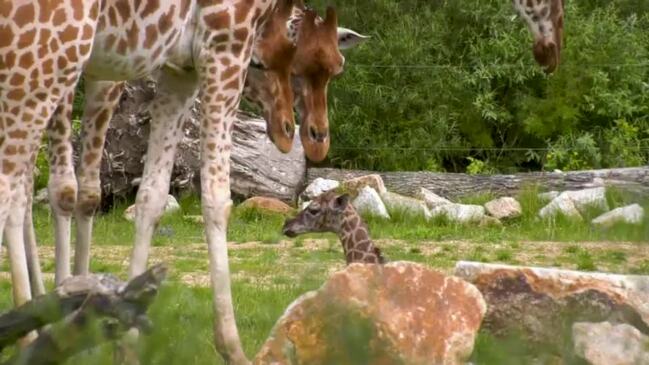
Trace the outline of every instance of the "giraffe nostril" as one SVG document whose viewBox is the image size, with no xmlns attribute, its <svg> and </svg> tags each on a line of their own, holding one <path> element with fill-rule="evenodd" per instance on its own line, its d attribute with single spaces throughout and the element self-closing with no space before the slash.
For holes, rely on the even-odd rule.
<svg viewBox="0 0 649 365">
<path fill-rule="evenodd" d="M 283 126 L 284 131 L 285 135 L 292 139 L 295 131 L 293 125 L 288 121 L 284 121 Z"/>
<path fill-rule="evenodd" d="M 312 127 L 310 127 L 309 130 L 309 136 L 311 140 L 316 140 L 317 134 L 316 130 Z"/>
<path fill-rule="evenodd" d="M 317 132 L 315 128 L 311 127 L 309 129 L 309 136 L 311 140 L 320 143 L 324 142 L 328 136 L 328 130 L 325 129 L 323 132 Z"/>
</svg>

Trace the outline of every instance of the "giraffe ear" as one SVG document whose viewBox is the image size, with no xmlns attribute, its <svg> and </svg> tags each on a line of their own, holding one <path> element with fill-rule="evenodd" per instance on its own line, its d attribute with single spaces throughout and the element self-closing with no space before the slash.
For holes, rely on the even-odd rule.
<svg viewBox="0 0 649 365">
<path fill-rule="evenodd" d="M 371 37 L 362 35 L 350 29 L 339 27 L 337 28 L 338 38 L 338 45 L 340 50 L 350 49 L 365 41 Z"/>
<path fill-rule="evenodd" d="M 344 211 L 349 203 L 351 197 L 347 194 L 342 194 L 335 199 L 335 203 L 334 206 L 337 211 Z"/>
<path fill-rule="evenodd" d="M 316 21 L 317 14 L 314 10 L 310 9 L 306 9 L 304 12 L 303 18 L 301 24 L 300 34 L 308 34 L 312 32 L 316 27 L 315 21 Z M 302 38 L 304 37 L 299 37 Z"/>
</svg>

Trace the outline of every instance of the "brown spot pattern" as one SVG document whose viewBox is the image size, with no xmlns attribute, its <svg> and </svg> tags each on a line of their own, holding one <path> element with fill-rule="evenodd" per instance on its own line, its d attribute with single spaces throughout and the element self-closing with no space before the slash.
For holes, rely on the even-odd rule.
<svg viewBox="0 0 649 365">
<path fill-rule="evenodd" d="M 173 17 L 175 10 L 176 6 L 172 5 L 169 11 L 161 16 L 158 23 L 160 31 L 163 34 L 169 31 L 173 23 Z"/>
<path fill-rule="evenodd" d="M 14 20 L 16 25 L 21 28 L 27 24 L 31 23 L 35 21 L 35 12 L 34 7 L 32 3 L 27 3 L 17 9 L 14 16 Z"/>
</svg>

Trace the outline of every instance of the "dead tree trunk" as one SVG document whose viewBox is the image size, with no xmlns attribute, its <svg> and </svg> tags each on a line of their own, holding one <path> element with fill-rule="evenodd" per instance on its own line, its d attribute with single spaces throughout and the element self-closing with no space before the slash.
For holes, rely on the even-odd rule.
<svg viewBox="0 0 649 365">
<path fill-rule="evenodd" d="M 538 185 L 544 190 L 575 190 L 598 186 L 612 186 L 642 194 L 649 194 L 649 166 L 642 167 L 568 172 L 545 172 L 523 173 L 508 175 L 473 175 L 458 173 L 402 172 L 393 172 L 379 173 L 383 179 L 387 189 L 404 195 L 413 196 L 421 186 L 445 197 L 454 198 L 481 193 L 491 193 L 500 196 L 517 194 L 524 187 L 532 185 Z M 327 168 L 310 168 L 307 172 L 307 184 L 319 177 L 342 181 L 342 180 L 374 173 L 368 171 L 331 169 Z"/>
<path fill-rule="evenodd" d="M 151 305 L 168 270 L 162 265 L 157 265 L 126 284 L 109 275 L 96 274 L 92 275 L 72 277 L 66 280 L 52 292 L 37 298 L 19 307 L 0 316 L 0 347 L 4 348 L 30 332 L 41 328 L 46 325 L 51 326 L 42 331 L 36 340 L 18 354 L 3 364 L 9 365 L 22 364 L 28 365 L 60 364 L 76 353 L 94 347 L 107 340 L 117 338 L 128 329 L 137 328 L 142 331 L 150 331 L 152 325 L 146 315 L 147 308 Z"/>
<path fill-rule="evenodd" d="M 282 154 L 267 137 L 265 121 L 248 114 L 240 113 L 233 129 L 233 147 L 231 161 L 231 185 L 233 194 L 248 197 L 254 195 L 275 197 L 284 201 L 296 201 L 298 187 L 303 183 L 306 169 L 306 162 L 300 139 L 296 136 L 292 150 L 289 154 Z M 127 84 L 108 131 L 102 162 L 101 174 L 103 201 L 109 204 L 116 198 L 133 195 L 141 179 L 148 140 L 150 117 L 148 111 L 148 106 L 156 94 L 156 84 L 151 78 Z M 171 178 L 171 187 L 174 192 L 189 190 L 200 191 L 199 183 L 200 159 L 200 122 L 197 104 L 195 104 L 186 117 L 183 129 L 184 135 L 179 145 Z"/>
</svg>

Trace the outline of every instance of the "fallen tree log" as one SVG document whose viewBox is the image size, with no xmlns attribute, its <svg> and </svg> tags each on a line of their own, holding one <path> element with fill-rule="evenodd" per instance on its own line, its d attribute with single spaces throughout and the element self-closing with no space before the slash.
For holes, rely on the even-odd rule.
<svg viewBox="0 0 649 365">
<path fill-rule="evenodd" d="M 150 331 L 151 324 L 145 313 L 152 303 L 167 272 L 166 267 L 160 263 L 127 283 L 122 282 L 113 276 L 106 274 L 95 274 L 68 278 L 52 292 L 37 298 L 0 316 L 0 345 L 4 347 L 15 342 L 27 334 L 48 325 L 31 344 L 3 364 L 7 365 L 28 364 L 32 365 L 47 364 L 59 364 L 75 354 L 87 349 L 92 348 L 107 340 L 119 338 L 120 335 L 131 328 L 137 328 L 141 331 Z"/>
<path fill-rule="evenodd" d="M 426 188 L 442 196 L 449 198 L 455 198 L 482 193 L 492 193 L 498 196 L 513 195 L 519 192 L 527 186 L 538 185 L 543 191 L 558 190 L 576 190 L 601 186 L 611 186 L 641 194 L 649 194 L 649 166 L 642 167 L 566 172 L 544 172 L 522 173 L 506 175 L 472 175 L 460 173 L 404 172 L 388 172 L 378 173 L 382 178 L 388 190 L 408 196 L 414 196 L 420 187 Z M 325 168 L 309 168 L 307 172 L 307 185 L 318 177 L 341 181 L 352 178 L 374 173 L 369 171 L 353 170 L 344 170 Z"/>
<path fill-rule="evenodd" d="M 282 154 L 267 137 L 265 121 L 249 114 L 239 113 L 233 129 L 231 165 L 231 186 L 232 192 L 245 198 L 255 195 L 274 197 L 287 202 L 295 201 L 297 197 L 297 189 L 302 185 L 306 169 L 306 162 L 303 149 L 298 135 L 296 136 L 292 150 L 289 154 Z M 108 129 L 105 148 L 103 154 L 101 169 L 102 195 L 104 204 L 112 205 L 113 200 L 134 195 L 141 179 L 148 142 L 150 117 L 148 107 L 156 93 L 156 84 L 151 78 L 128 83 Z M 173 192 L 191 191 L 200 192 L 200 124 L 198 100 L 186 115 L 183 130 L 183 137 L 179 144 L 171 179 L 171 188 Z M 76 139 L 75 145 L 77 152 L 80 144 Z"/>
</svg>

